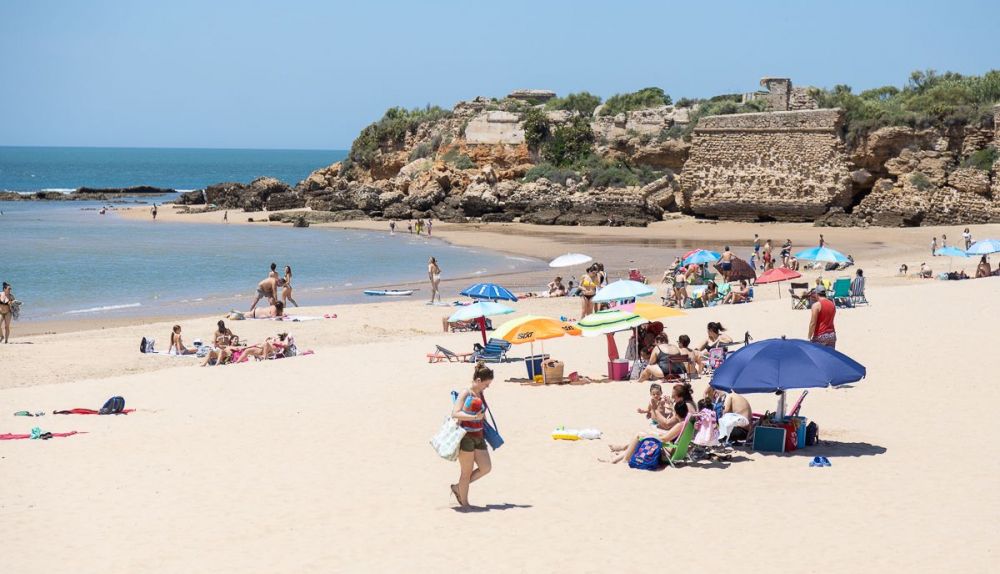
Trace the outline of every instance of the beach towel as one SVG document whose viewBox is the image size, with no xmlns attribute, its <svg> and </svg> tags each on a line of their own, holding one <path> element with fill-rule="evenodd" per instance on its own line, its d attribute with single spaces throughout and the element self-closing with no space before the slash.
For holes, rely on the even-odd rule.
<svg viewBox="0 0 1000 574">
<path fill-rule="evenodd" d="M 702 409 L 697 415 L 697 419 L 696 424 L 697 432 L 693 440 L 694 444 L 707 447 L 719 445 L 719 431 L 716 419 L 716 414 L 714 410 L 706 409 Z"/>
<path fill-rule="evenodd" d="M 3 434 L 0 434 L 0 440 L 11 440 L 30 439 L 32 434 L 18 434 L 7 433 Z M 86 431 L 72 431 L 64 433 L 45 433 L 54 438 L 68 437 L 77 434 L 84 434 Z"/>
<path fill-rule="evenodd" d="M 74 408 L 67 410 L 61 410 L 53 411 L 53 414 L 68 415 L 100 415 L 100 411 L 92 409 L 80 408 Z M 127 414 L 135 411 L 135 409 L 125 409 L 119 413 L 112 413 L 115 414 Z"/>
</svg>

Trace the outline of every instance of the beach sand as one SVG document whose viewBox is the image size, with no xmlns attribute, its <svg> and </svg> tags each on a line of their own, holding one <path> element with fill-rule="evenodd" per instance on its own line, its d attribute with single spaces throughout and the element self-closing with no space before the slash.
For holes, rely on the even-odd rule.
<svg viewBox="0 0 1000 574">
<path fill-rule="evenodd" d="M 820 426 L 821 445 L 786 455 L 738 452 L 731 461 L 646 472 L 598 462 L 611 442 L 622 442 L 647 426 L 635 409 L 648 403 L 648 386 L 628 382 L 539 386 L 523 385 L 524 363 L 500 364 L 488 396 L 506 445 L 493 456 L 494 471 L 471 488 L 472 511 L 458 511 L 447 487 L 457 479 L 459 465 L 439 459 L 427 443 L 450 410 L 449 391 L 465 388 L 472 371 L 468 364 L 428 364 L 425 356 L 437 344 L 459 352 L 470 350 L 479 333 L 442 333 L 440 319 L 452 310 L 415 300 L 292 310 L 303 315 L 338 314 L 338 318 L 299 322 L 231 321 L 234 331 L 253 340 L 285 330 L 316 355 L 251 364 L 199 369 L 193 359 L 140 355 L 137 341 L 146 334 L 166 342 L 171 321 L 18 338 L 0 349 L 0 432 L 26 433 L 35 425 L 52 432 L 83 431 L 87 433 L 48 441 L 0 441 L 0 532 L 4 572 L 359 572 L 453 570 L 472 567 L 492 572 L 633 572 L 659 568 L 739 568 L 746 571 L 873 572 L 885 570 L 995 572 L 1000 495 L 995 491 L 1000 455 L 979 420 L 961 420 L 966 406 L 983 413 L 1000 398 L 989 342 L 995 337 L 1000 279 L 948 282 L 893 278 L 900 257 L 920 257 L 928 230 L 820 230 L 808 226 L 765 225 L 801 245 L 821 231 L 832 245 L 858 244 L 855 256 L 872 278 L 868 307 L 837 311 L 838 348 L 867 366 L 868 378 L 848 388 L 811 391 L 801 412 Z M 663 248 L 634 244 L 649 235 L 667 241 L 671 227 L 660 223 L 648 230 L 516 228 L 483 233 L 441 224 L 434 235 L 543 257 L 587 247 L 625 256 Z M 805 336 L 809 316 L 777 298 L 778 286 L 761 286 L 753 304 L 694 310 L 665 324 L 672 338 L 685 332 L 700 341 L 708 321 L 721 321 L 737 339 L 747 330 L 757 339 Z M 604 337 L 546 341 L 545 351 L 582 375 L 598 377 L 607 371 Z M 56 416 L 53 409 L 98 406 L 117 393 L 137 412 L 119 417 Z M 519 312 L 579 316 L 578 299 L 529 298 L 515 304 Z M 746 236 L 743 225 L 686 223 L 691 240 Z M 559 426 L 600 428 L 602 441 L 554 442 L 548 434 Z M 186 341 L 209 338 L 218 316 L 181 320 Z M 756 412 L 775 409 L 775 395 L 748 395 Z M 36 419 L 9 416 L 21 409 L 51 413 Z M 830 468 L 807 467 L 816 454 L 830 457 Z"/>
</svg>

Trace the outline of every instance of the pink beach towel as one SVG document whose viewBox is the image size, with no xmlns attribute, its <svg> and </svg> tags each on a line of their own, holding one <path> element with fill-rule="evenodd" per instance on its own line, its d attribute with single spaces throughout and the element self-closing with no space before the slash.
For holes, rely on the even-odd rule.
<svg viewBox="0 0 1000 574">
<path fill-rule="evenodd" d="M 5 434 L 0 434 L 0 440 L 11 440 L 30 439 L 31 434 L 15 434 L 7 433 Z M 60 437 L 66 437 L 71 436 L 77 434 L 84 434 L 86 431 L 71 431 L 64 433 L 51 433 L 53 438 Z"/>
</svg>

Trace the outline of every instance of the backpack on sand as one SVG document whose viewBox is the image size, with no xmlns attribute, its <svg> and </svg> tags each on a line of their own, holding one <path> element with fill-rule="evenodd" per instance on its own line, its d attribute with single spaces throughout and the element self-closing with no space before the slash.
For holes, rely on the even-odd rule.
<svg viewBox="0 0 1000 574">
<path fill-rule="evenodd" d="M 155 339 L 146 337 L 142 337 L 140 344 L 140 353 L 155 353 Z"/>
<path fill-rule="evenodd" d="M 662 449 L 662 444 L 660 440 L 650 437 L 646 437 L 638 445 L 628 463 L 630 468 L 649 470 L 655 470 L 659 468 Z"/>
<path fill-rule="evenodd" d="M 114 396 L 107 400 L 98 413 L 101 415 L 112 414 L 119 414 L 125 410 L 125 401 L 123 397 L 119 396 Z"/>
<path fill-rule="evenodd" d="M 819 440 L 818 429 L 818 425 L 814 422 L 809 422 L 805 430 L 806 434 L 806 438 L 805 443 L 808 446 L 812 446 L 818 444 Z"/>
</svg>

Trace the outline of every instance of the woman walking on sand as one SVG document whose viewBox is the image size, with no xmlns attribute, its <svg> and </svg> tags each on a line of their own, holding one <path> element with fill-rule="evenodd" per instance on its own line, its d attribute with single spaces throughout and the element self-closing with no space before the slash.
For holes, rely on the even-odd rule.
<svg viewBox="0 0 1000 574">
<path fill-rule="evenodd" d="M 12 305 L 15 299 L 11 291 L 11 285 L 6 282 L 2 282 L 2 292 L 0 292 L 0 342 L 5 344 L 9 342 L 11 323 L 13 316 L 13 312 Z"/>
<path fill-rule="evenodd" d="M 431 294 L 429 304 L 434 304 L 436 298 L 439 303 L 441 300 L 439 289 L 441 270 L 435 258 L 431 257 L 428 264 L 428 275 L 431 285 Z"/>
<path fill-rule="evenodd" d="M 300 306 L 296 302 L 292 297 L 292 271 L 290 267 L 286 265 L 284 269 L 284 284 L 282 292 L 282 303 L 287 306 L 289 301 L 296 307 Z"/>
<path fill-rule="evenodd" d="M 494 372 L 481 361 L 475 365 L 472 385 L 462 392 L 455 401 L 452 416 L 466 432 L 459 445 L 458 459 L 460 464 L 460 475 L 459 482 L 450 486 L 451 492 L 462 507 L 469 507 L 468 497 L 470 484 L 483 477 L 491 471 L 491 461 L 484 434 L 485 417 L 488 406 L 483 392 L 490 386 L 494 377 Z"/>
</svg>

